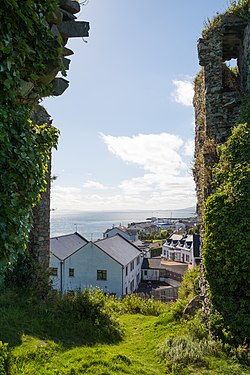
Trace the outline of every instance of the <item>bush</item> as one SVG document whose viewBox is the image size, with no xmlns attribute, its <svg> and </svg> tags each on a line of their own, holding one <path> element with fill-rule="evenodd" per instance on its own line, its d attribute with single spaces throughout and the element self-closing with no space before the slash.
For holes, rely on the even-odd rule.
<svg viewBox="0 0 250 375">
<path fill-rule="evenodd" d="M 7 351 L 8 346 L 7 344 L 0 341 L 0 375 L 6 375 L 8 374 L 7 369 L 8 352 Z"/>
<path fill-rule="evenodd" d="M 130 294 L 125 297 L 125 298 L 118 300 L 118 306 L 120 302 L 120 307 L 118 307 L 118 309 L 120 313 L 138 314 L 149 315 L 157 316 L 161 314 L 167 310 L 165 309 L 167 309 L 165 304 L 159 301 L 155 301 L 155 300 L 151 298 L 147 298 L 145 299 L 140 297 L 135 294 Z"/>
<path fill-rule="evenodd" d="M 69 318 L 78 321 L 88 321 L 90 325 L 91 325 L 98 329 L 110 342 L 121 338 L 122 332 L 112 310 L 111 311 L 108 307 L 107 301 L 109 297 L 105 296 L 100 290 L 89 290 L 85 289 L 84 291 L 78 291 L 75 293 L 62 294 L 53 292 L 50 296 L 51 299 L 49 304 L 52 308 L 56 314 L 61 314 L 66 320 L 68 316 Z"/>
<path fill-rule="evenodd" d="M 159 347 L 158 353 L 161 357 L 167 360 L 167 364 L 168 368 L 172 370 L 174 374 L 178 374 L 180 370 L 191 364 L 195 364 L 197 366 L 206 366 L 208 363 L 205 357 L 211 354 L 216 355 L 220 354 L 221 348 L 220 343 L 210 339 L 194 340 L 190 337 L 182 336 L 184 337 L 174 337 L 168 338 L 160 348 Z"/>
<path fill-rule="evenodd" d="M 16 261 L 11 267 L 5 271 L 4 278 L 4 287 L 11 289 L 18 289 L 22 291 L 33 295 L 39 298 L 45 298 L 45 297 L 51 289 L 51 283 L 49 279 L 49 273 L 44 269 L 41 266 L 27 250 L 23 253 L 18 254 Z"/>
<path fill-rule="evenodd" d="M 185 274 L 183 278 L 181 287 L 179 289 L 178 294 L 179 298 L 185 298 L 190 299 L 194 297 L 200 293 L 199 281 L 200 279 L 200 268 L 201 267 L 197 266 L 192 269 L 188 270 Z"/>
</svg>

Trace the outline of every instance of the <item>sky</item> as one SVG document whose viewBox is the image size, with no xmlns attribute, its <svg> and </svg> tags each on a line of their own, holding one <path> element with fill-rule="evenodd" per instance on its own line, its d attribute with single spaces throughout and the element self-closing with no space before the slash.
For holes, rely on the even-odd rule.
<svg viewBox="0 0 250 375">
<path fill-rule="evenodd" d="M 71 38 L 66 47 L 73 49 L 74 54 L 71 58 L 70 69 L 66 78 L 70 81 L 70 86 L 61 97 L 48 97 L 43 103 L 61 134 L 57 151 L 53 151 L 52 160 L 52 174 L 58 176 L 52 185 L 52 208 L 59 212 L 63 210 L 98 211 L 131 210 L 172 210 L 194 207 L 196 202 L 195 189 L 192 174 L 194 139 L 193 80 L 200 69 L 197 54 L 197 41 L 207 20 L 213 18 L 217 12 L 224 12 L 231 1 L 225 0 L 90 0 L 86 5 L 82 5 L 77 19 L 90 22 L 90 34 L 88 38 Z"/>
</svg>

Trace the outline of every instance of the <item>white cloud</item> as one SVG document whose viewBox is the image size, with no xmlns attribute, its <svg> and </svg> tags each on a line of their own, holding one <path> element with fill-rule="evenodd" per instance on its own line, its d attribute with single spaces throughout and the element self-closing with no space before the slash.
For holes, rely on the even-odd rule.
<svg viewBox="0 0 250 375">
<path fill-rule="evenodd" d="M 180 170 L 184 170 L 188 167 L 183 161 L 178 152 L 183 145 L 183 140 L 178 136 L 166 133 L 162 133 L 160 134 L 139 134 L 133 137 L 123 136 L 113 137 L 115 136 L 101 134 L 102 139 L 107 146 L 109 151 L 123 160 L 123 161 L 136 164 L 140 166 L 146 171 L 153 173 L 164 173 L 179 174 Z"/>
<path fill-rule="evenodd" d="M 115 186 L 106 186 L 97 181 L 89 180 L 80 188 L 64 187 L 56 185 L 52 186 L 52 195 L 53 207 L 58 208 L 63 208 L 87 210 L 110 210 L 143 209 L 155 210 L 184 208 L 193 206 L 195 203 L 194 184 L 190 169 L 186 161 L 182 157 L 182 155 L 191 155 L 193 147 L 193 142 L 189 140 L 185 142 L 178 136 L 166 133 L 159 134 L 139 134 L 131 137 L 125 136 L 114 136 L 101 134 L 101 138 L 111 153 L 119 158 L 125 163 L 134 164 L 141 167 L 142 176 L 135 177 L 130 179 L 125 179 Z"/>
<path fill-rule="evenodd" d="M 194 154 L 194 148 L 195 144 L 194 143 L 194 139 L 190 139 L 186 141 L 184 145 L 184 154 L 188 156 L 193 156 Z"/>
<path fill-rule="evenodd" d="M 96 181 L 91 180 L 87 180 L 83 185 L 84 188 L 89 188 L 91 189 L 104 190 L 108 188 L 101 183 Z"/>
<path fill-rule="evenodd" d="M 174 80 L 172 81 L 175 87 L 175 89 L 172 95 L 177 103 L 184 104 L 182 105 L 188 106 L 192 106 L 193 101 L 193 97 L 194 93 L 193 85 L 190 81 L 186 80 Z"/>
</svg>

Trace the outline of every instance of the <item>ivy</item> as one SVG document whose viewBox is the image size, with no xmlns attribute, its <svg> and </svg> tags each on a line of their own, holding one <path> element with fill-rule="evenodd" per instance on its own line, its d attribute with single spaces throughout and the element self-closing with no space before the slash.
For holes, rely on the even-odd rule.
<svg viewBox="0 0 250 375">
<path fill-rule="evenodd" d="M 204 236 L 203 255 L 205 270 L 205 274 L 210 286 L 210 297 L 213 305 L 223 319 L 224 328 L 229 327 L 233 344 L 239 344 L 250 340 L 250 280 L 249 276 L 250 262 L 250 182 L 250 127 L 248 123 L 238 125 L 233 131 L 231 136 L 220 149 L 220 160 L 216 168 L 215 181 L 216 191 L 206 200 L 204 219 L 204 225 L 205 231 Z"/>
<path fill-rule="evenodd" d="M 6 266 L 14 262 L 19 254 L 25 250 L 31 226 L 32 207 L 39 202 L 41 192 L 45 190 L 46 184 L 45 177 L 47 173 L 51 147 L 56 147 L 58 136 L 58 130 L 51 126 L 44 125 L 40 126 L 32 123 L 29 119 L 33 106 L 41 98 L 50 94 L 51 86 L 43 84 L 43 78 L 46 74 L 49 66 L 60 68 L 61 55 L 60 40 L 51 33 L 50 28 L 46 20 L 47 14 L 57 8 L 57 0 L 27 0 L 20 2 L 13 0 L 4 0 L 0 6 L 0 20 L 1 24 L 0 33 L 0 168 L 1 172 L 0 181 L 0 275 Z M 22 89 L 27 83 L 32 89 L 30 94 L 23 94 Z"/>
</svg>

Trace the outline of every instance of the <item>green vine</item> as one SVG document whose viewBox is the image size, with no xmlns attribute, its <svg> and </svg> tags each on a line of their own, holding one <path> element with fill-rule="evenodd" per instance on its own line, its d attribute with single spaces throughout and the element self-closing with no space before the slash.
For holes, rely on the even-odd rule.
<svg viewBox="0 0 250 375">
<path fill-rule="evenodd" d="M 216 169 L 215 179 L 216 191 L 206 200 L 204 219 L 205 231 L 204 235 L 203 256 L 205 268 L 205 274 L 210 286 L 210 297 L 214 307 L 223 318 L 224 329 L 219 329 L 224 333 L 228 327 L 231 333 L 230 340 L 235 344 L 249 343 L 250 339 L 250 280 L 249 276 L 250 258 L 250 213 L 249 209 L 250 205 L 250 127 L 248 123 L 235 126 L 231 136 L 221 148 L 221 157 Z"/>
<path fill-rule="evenodd" d="M 38 126 L 29 120 L 33 107 L 41 97 L 49 95 L 51 87 L 43 83 L 43 78 L 46 74 L 49 66 L 60 68 L 61 55 L 60 38 L 56 37 L 51 33 L 50 28 L 46 20 L 47 14 L 57 8 L 57 0 L 42 1 L 34 0 L 26 0 L 21 3 L 15 0 L 6 0 L 0 4 L 0 20 L 1 24 L 0 33 L 0 167 L 1 171 L 0 188 L 0 272 L 17 258 L 18 254 L 25 250 L 31 225 L 31 214 L 33 206 L 38 203 L 40 196 L 46 185 L 45 176 L 48 169 L 51 148 L 56 146 L 58 137 L 58 130 L 46 125 Z M 24 88 L 28 85 L 31 89 L 31 93 L 24 93 Z"/>
</svg>

